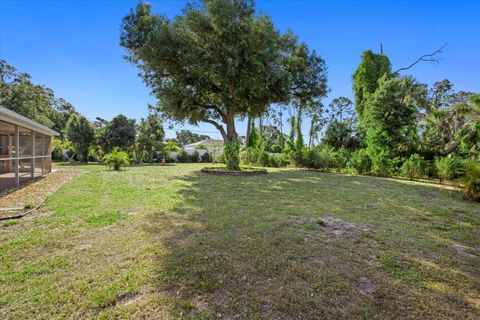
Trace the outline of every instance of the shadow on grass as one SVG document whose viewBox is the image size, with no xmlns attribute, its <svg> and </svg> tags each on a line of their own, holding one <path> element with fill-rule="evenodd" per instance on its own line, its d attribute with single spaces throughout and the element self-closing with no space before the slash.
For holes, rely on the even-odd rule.
<svg viewBox="0 0 480 320">
<path fill-rule="evenodd" d="M 432 235 L 474 247 L 479 246 L 480 207 L 464 201 L 455 193 L 432 186 L 367 177 L 287 170 L 271 172 L 264 176 L 242 177 L 218 177 L 195 173 L 182 177 L 180 194 L 183 201 L 171 214 L 153 214 L 148 229 L 154 239 L 163 243 L 167 249 L 157 260 L 158 287 L 175 301 L 173 313 L 178 316 L 241 318 L 376 318 L 407 317 L 432 318 L 448 316 L 462 318 L 474 318 L 480 314 L 478 257 L 458 255 L 454 249 Z M 359 226 L 365 226 L 368 231 L 336 237 L 319 225 L 293 222 L 291 217 L 334 217 Z M 435 225 L 443 225 L 448 229 L 436 230 Z"/>
</svg>

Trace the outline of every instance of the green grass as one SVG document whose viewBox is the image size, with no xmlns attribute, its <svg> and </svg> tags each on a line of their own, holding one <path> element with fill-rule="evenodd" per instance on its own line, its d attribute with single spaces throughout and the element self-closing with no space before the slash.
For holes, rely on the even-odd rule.
<svg viewBox="0 0 480 320">
<path fill-rule="evenodd" d="M 26 219 L 0 223 L 0 319 L 162 319 L 193 318 L 198 319 L 241 318 L 296 319 L 300 318 L 375 319 L 417 318 L 446 319 L 479 319 L 480 313 L 480 205 L 461 199 L 457 192 L 443 187 L 397 180 L 290 170 L 270 169 L 267 175 L 248 177 L 228 177 L 199 174 L 200 164 L 168 166 L 137 166 L 117 173 L 97 165 L 78 166 L 62 164 L 56 168 L 81 168 L 87 172 L 64 186 L 48 199 L 41 211 Z M 327 216 L 353 225 L 337 235 Z"/>
</svg>

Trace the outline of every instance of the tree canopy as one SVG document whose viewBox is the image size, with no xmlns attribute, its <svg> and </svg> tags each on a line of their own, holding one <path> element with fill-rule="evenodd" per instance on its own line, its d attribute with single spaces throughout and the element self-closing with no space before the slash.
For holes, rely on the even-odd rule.
<svg viewBox="0 0 480 320">
<path fill-rule="evenodd" d="M 127 59 L 142 69 L 142 77 L 159 100 L 159 109 L 172 119 L 191 123 L 206 122 L 212 124 L 219 130 L 226 142 L 236 140 L 235 118 L 263 112 L 270 103 L 282 102 L 288 99 L 291 81 L 285 65 L 296 40 L 289 34 L 280 34 L 274 27 L 270 17 L 255 14 L 253 1 L 229 0 L 206 0 L 186 5 L 182 15 L 169 19 L 165 16 L 152 14 L 150 5 L 142 3 L 123 20 L 121 43 L 128 51 Z"/>
<path fill-rule="evenodd" d="M 181 130 L 176 132 L 176 136 L 175 141 L 178 145 L 183 146 L 211 138 L 208 135 L 198 134 L 189 130 Z"/>
<path fill-rule="evenodd" d="M 105 151 L 110 152 L 112 151 L 114 147 L 118 147 L 121 150 L 125 151 L 133 146 L 135 142 L 136 136 L 136 128 L 134 119 L 128 119 L 125 115 L 120 114 L 112 119 L 106 126 L 104 132 L 103 138 Z"/>
<path fill-rule="evenodd" d="M 66 128 L 66 137 L 71 143 L 76 154 L 78 158 L 81 162 L 87 161 L 89 153 L 89 150 L 93 143 L 95 139 L 95 133 L 94 128 L 90 122 L 83 116 L 75 114 L 74 113 L 67 123 Z"/>
<path fill-rule="evenodd" d="M 138 127 L 138 136 L 137 141 L 141 148 L 143 152 L 146 152 L 147 160 L 150 164 L 153 160 L 153 155 L 154 151 L 163 148 L 163 140 L 165 133 L 163 127 L 163 122 L 159 114 L 151 109 L 150 108 L 150 112 L 146 119 L 142 118 Z"/>
<path fill-rule="evenodd" d="M 44 86 L 35 84 L 31 82 L 31 78 L 30 74 L 18 72 L 16 68 L 10 65 L 5 60 L 0 60 L 0 105 L 18 113 L 55 130 L 63 136 L 63 132 L 71 115 L 76 113 L 75 108 L 64 99 L 55 97 L 54 92 L 50 89 Z"/>
</svg>

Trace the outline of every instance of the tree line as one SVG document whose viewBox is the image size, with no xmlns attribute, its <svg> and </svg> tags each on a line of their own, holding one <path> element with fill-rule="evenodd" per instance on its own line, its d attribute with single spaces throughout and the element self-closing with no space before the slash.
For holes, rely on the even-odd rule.
<svg viewBox="0 0 480 320">
<path fill-rule="evenodd" d="M 109 121 L 98 117 L 91 121 L 77 111 L 74 106 L 62 98 L 58 98 L 50 88 L 32 83 L 30 74 L 20 72 L 4 60 L 0 60 L 0 105 L 27 117 L 56 131 L 61 135 L 53 140 L 53 160 L 65 160 L 64 150 L 69 159 L 81 161 L 102 161 L 103 157 L 117 148 L 121 151 L 127 152 L 129 159 L 135 162 L 152 162 L 157 161 L 161 158 L 168 158 L 169 152 L 179 152 L 182 146 L 210 138 L 209 136 L 195 133 L 188 130 L 181 130 L 177 132 L 175 138 L 165 139 L 164 119 L 157 109 L 149 105 L 147 118 L 143 118 L 137 123 L 135 119 L 130 119 L 121 114 Z"/>
<path fill-rule="evenodd" d="M 422 61 L 433 61 L 442 48 L 429 55 L 422 56 L 409 66 L 394 69 L 387 55 L 369 50 L 362 53 L 360 63 L 352 76 L 352 99 L 337 96 L 327 107 L 321 102 L 328 94 L 326 62 L 316 51 L 312 50 L 291 31 L 281 32 L 276 29 L 270 17 L 256 12 L 254 2 L 249 0 L 202 0 L 185 6 L 181 14 L 172 18 L 153 13 L 149 4 L 142 2 L 123 19 L 119 43 L 126 49 L 125 59 L 139 68 L 141 77 L 159 103 L 149 107 L 149 116 L 138 123 L 121 115 L 109 121 L 97 118 L 92 124 L 64 100 L 55 98 L 51 90 L 32 84 L 28 75 L 16 72 L 14 68 L 2 61 L 2 101 L 4 105 L 62 132 L 63 143 L 69 144 L 81 161 L 93 156 L 98 159 L 116 147 L 129 152 L 137 161 L 152 161 L 155 154 L 179 149 L 172 143 L 164 143 L 163 120 L 196 125 L 202 122 L 215 126 L 225 143 L 223 159 L 229 169 L 240 170 L 240 162 L 265 166 L 293 165 L 324 170 L 342 170 L 381 176 L 405 176 L 411 178 L 429 178 L 452 179 L 469 175 L 467 167 L 478 165 L 480 145 L 480 98 L 478 93 L 456 91 L 448 79 L 438 81 L 431 88 L 404 74 Z M 238 120 L 247 120 L 246 137 L 240 137 L 237 130 Z M 304 138 L 302 129 L 305 119 L 309 120 L 308 136 Z M 179 132 L 177 142 L 191 135 Z M 193 136 L 198 141 L 205 137 Z"/>
<path fill-rule="evenodd" d="M 431 88 L 412 77 L 400 74 L 425 61 L 439 61 L 436 57 L 444 47 L 421 57 L 408 66 L 394 70 L 387 55 L 369 50 L 363 52 L 359 66 L 352 76 L 354 102 L 344 97 L 335 98 L 325 109 L 321 101 L 328 93 L 326 63 L 315 51 L 310 49 L 291 31 L 283 33 L 276 29 L 270 17 L 256 12 L 253 0 L 202 0 L 185 6 L 182 14 L 170 19 L 164 15 L 152 13 L 151 6 L 142 2 L 123 19 L 120 43 L 127 51 L 125 59 L 139 68 L 141 77 L 159 101 L 158 108 L 168 119 L 195 124 L 200 122 L 209 123 L 218 129 L 225 142 L 225 161 L 229 169 L 238 170 L 242 157 L 244 162 L 263 165 L 283 165 L 292 163 L 300 167 L 343 170 L 349 168 L 359 173 L 383 176 L 433 177 L 438 176 L 452 178 L 469 173 L 451 169 L 466 160 L 477 161 L 479 157 L 480 141 L 479 116 L 480 110 L 478 94 L 453 90 L 453 84 L 447 79 L 438 82 Z M 247 119 L 246 149 L 241 153 L 235 119 Z M 302 122 L 307 115 L 311 120 L 308 141 L 303 138 Z M 290 129 L 287 137 L 283 132 L 283 119 L 286 114 Z M 269 152 L 282 153 L 281 157 L 270 157 Z M 270 120 L 275 124 L 263 125 Z"/>
</svg>

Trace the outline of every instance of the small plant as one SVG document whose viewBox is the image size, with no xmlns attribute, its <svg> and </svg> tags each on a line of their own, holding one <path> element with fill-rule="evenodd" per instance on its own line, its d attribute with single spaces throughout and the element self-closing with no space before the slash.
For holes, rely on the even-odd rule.
<svg viewBox="0 0 480 320">
<path fill-rule="evenodd" d="M 377 176 L 386 177 L 391 176 L 395 174 L 397 170 L 397 159 L 392 159 L 388 152 L 383 151 L 373 155 L 369 151 L 369 155 L 372 161 L 372 167 L 371 171 L 372 175 Z"/>
<path fill-rule="evenodd" d="M 407 177 L 411 180 L 415 178 L 422 178 L 426 176 L 426 172 L 427 170 L 428 164 L 421 156 L 417 154 L 413 154 L 404 162 L 401 168 L 401 172 L 403 176 Z"/>
<path fill-rule="evenodd" d="M 209 153 L 211 152 L 205 152 L 201 157 L 201 161 L 205 163 L 213 162 L 213 158 L 211 154 Z"/>
<path fill-rule="evenodd" d="M 129 158 L 126 152 L 118 151 L 118 147 L 115 147 L 112 152 L 104 156 L 103 161 L 104 163 L 108 165 L 109 168 L 113 168 L 113 170 L 117 171 L 124 167 L 128 166 L 130 164 L 129 162 Z"/>
<path fill-rule="evenodd" d="M 196 149 L 190 156 L 189 154 L 189 158 L 190 162 L 195 163 L 199 162 L 200 156 L 198 151 Z"/>
<path fill-rule="evenodd" d="M 465 198 L 469 198 L 480 202 L 480 163 L 473 161 L 466 161 L 464 167 L 464 176 L 462 180 L 463 185 L 461 187 L 461 191 L 464 197 Z"/>
<path fill-rule="evenodd" d="M 455 157 L 445 157 L 443 158 L 436 158 L 434 163 L 437 175 L 441 184 L 443 180 L 450 180 L 456 178 L 460 173 L 462 164 L 461 160 Z"/>
<path fill-rule="evenodd" d="M 227 169 L 232 170 L 240 170 L 240 160 L 239 156 L 240 146 L 238 141 L 231 141 L 225 144 L 225 145 L 223 154 L 226 162 L 226 165 Z"/>
<path fill-rule="evenodd" d="M 356 151 L 351 154 L 351 158 L 347 166 L 355 169 L 357 173 L 361 175 L 370 173 L 370 171 L 372 167 L 372 161 L 368 154 L 366 149 L 361 149 Z"/>
<path fill-rule="evenodd" d="M 282 150 L 281 146 L 277 144 L 274 144 L 270 146 L 270 151 L 273 153 L 281 153 L 282 151 Z"/>
<path fill-rule="evenodd" d="M 182 148 L 177 154 L 176 158 L 178 162 L 183 163 L 189 162 L 190 158 L 189 154 L 184 150 Z"/>
</svg>

